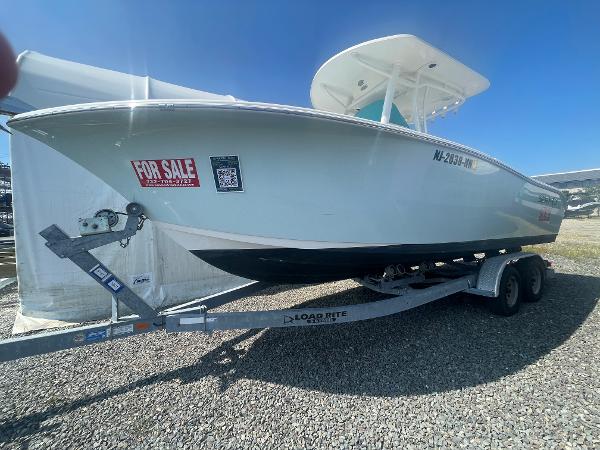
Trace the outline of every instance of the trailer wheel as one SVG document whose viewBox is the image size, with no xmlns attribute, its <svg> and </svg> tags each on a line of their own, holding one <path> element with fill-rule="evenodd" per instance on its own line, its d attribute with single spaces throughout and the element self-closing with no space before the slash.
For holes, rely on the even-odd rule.
<svg viewBox="0 0 600 450">
<path fill-rule="evenodd" d="M 499 287 L 499 296 L 491 301 L 490 306 L 492 311 L 497 314 L 505 316 L 510 316 L 518 312 L 521 300 L 521 291 L 520 287 L 521 283 L 521 278 L 519 273 L 515 267 L 509 265 L 504 269 Z"/>
<path fill-rule="evenodd" d="M 545 266 L 539 257 L 531 257 L 523 260 L 519 265 L 522 281 L 522 289 L 523 301 L 530 302 L 538 302 L 542 297 L 545 284 Z"/>
</svg>

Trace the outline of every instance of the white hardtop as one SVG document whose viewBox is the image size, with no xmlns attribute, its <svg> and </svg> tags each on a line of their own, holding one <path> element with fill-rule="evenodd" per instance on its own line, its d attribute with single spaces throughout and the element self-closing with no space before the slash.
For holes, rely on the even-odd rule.
<svg viewBox="0 0 600 450">
<path fill-rule="evenodd" d="M 489 80 L 448 55 L 413 35 L 402 34 L 369 41 L 350 48 L 336 55 L 323 64 L 314 77 L 311 88 L 311 100 L 314 108 L 331 112 L 354 115 L 363 107 L 371 104 L 375 101 L 385 99 L 381 120 L 384 124 L 389 122 L 392 103 L 397 107 L 401 115 L 419 131 L 426 131 L 427 120 L 446 113 L 459 107 L 467 98 L 480 93 L 489 87 Z"/>
</svg>

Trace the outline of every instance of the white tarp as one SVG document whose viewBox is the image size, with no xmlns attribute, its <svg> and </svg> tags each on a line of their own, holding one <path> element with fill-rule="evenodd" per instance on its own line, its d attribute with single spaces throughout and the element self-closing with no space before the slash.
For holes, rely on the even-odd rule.
<svg viewBox="0 0 600 450">
<path fill-rule="evenodd" d="M 69 235 L 78 235 L 77 219 L 92 216 L 97 210 L 109 207 L 123 212 L 127 201 L 95 176 L 45 145 L 20 133 L 14 133 L 10 138 L 18 286 L 21 307 L 13 328 L 13 333 L 55 326 L 63 322 L 78 322 L 109 317 L 111 308 L 111 295 L 68 260 L 60 259 L 45 247 L 43 239 L 37 233 L 54 222 Z M 143 230 L 136 235 L 125 250 L 116 243 L 91 251 L 152 306 L 161 307 L 179 303 L 240 285 L 248 281 L 218 270 L 196 258 L 146 221 Z M 159 98 L 189 98 L 234 99 L 169 84 L 146 77 L 139 77 L 52 58 L 33 52 L 26 52 L 19 56 L 20 79 L 10 96 L 37 109 L 69 104 L 126 99 Z"/>
<path fill-rule="evenodd" d="M 63 60 L 25 50 L 17 59 L 19 67 L 19 81 L 9 97 L 15 98 L 38 109 L 81 103 L 134 99 L 193 99 L 234 100 L 233 96 L 226 96 L 200 91 L 155 80 L 149 77 L 142 77 Z"/>
</svg>

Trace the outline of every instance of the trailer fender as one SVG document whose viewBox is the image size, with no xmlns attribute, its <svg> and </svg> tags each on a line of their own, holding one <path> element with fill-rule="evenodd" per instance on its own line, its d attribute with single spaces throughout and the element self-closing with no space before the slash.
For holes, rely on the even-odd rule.
<svg viewBox="0 0 600 450">
<path fill-rule="evenodd" d="M 505 268 L 509 265 L 514 264 L 523 259 L 535 257 L 541 259 L 540 256 L 534 253 L 520 252 L 504 254 L 489 258 L 484 261 L 479 271 L 477 280 L 476 287 L 468 289 L 467 292 L 472 294 L 489 297 L 498 297 L 500 288 L 500 282 Z"/>
</svg>

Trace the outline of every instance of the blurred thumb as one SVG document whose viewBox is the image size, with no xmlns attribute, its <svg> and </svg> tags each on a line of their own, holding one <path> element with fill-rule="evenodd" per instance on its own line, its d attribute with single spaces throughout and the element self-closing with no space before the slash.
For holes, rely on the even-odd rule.
<svg viewBox="0 0 600 450">
<path fill-rule="evenodd" d="M 15 60 L 15 56 L 9 43 L 4 36 L 0 32 L 0 99 L 6 96 L 16 84 L 18 75 L 18 68 Z"/>
</svg>

